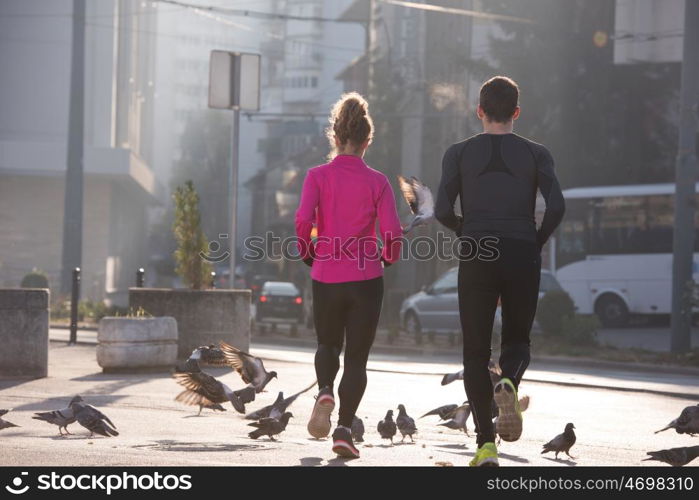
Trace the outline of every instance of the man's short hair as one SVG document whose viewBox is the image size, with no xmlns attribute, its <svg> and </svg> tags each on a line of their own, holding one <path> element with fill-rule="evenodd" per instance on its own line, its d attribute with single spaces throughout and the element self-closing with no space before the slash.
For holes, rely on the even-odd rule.
<svg viewBox="0 0 699 500">
<path fill-rule="evenodd" d="M 516 82 L 510 78 L 502 76 L 496 76 L 486 81 L 481 87 L 480 92 L 480 105 L 488 119 L 494 122 L 505 123 L 511 120 L 518 105 L 519 93 L 519 88 Z"/>
</svg>

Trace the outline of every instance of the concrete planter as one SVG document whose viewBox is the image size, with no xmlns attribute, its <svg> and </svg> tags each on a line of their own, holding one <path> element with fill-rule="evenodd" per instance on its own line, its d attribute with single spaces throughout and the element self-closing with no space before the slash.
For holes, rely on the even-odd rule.
<svg viewBox="0 0 699 500">
<path fill-rule="evenodd" d="M 12 378 L 17 377 L 38 378 L 47 376 L 48 366 L 49 324 L 49 289 L 0 289 L 0 378 L 5 377 Z"/>
<path fill-rule="evenodd" d="M 189 356 L 193 349 L 201 345 L 216 344 L 222 340 L 244 350 L 248 350 L 250 342 L 250 290 L 203 290 L 131 288 L 129 292 L 129 305 L 134 311 L 141 307 L 148 313 L 155 316 L 171 316 L 176 318 L 179 332 L 178 345 L 178 358 L 183 359 Z"/>
<path fill-rule="evenodd" d="M 176 364 L 177 354 L 178 326 L 173 317 L 152 317 L 141 318 L 119 317 L 105 317 L 99 322 L 97 353 L 97 362 L 102 367 L 104 372 L 116 372 L 171 369 Z"/>
</svg>

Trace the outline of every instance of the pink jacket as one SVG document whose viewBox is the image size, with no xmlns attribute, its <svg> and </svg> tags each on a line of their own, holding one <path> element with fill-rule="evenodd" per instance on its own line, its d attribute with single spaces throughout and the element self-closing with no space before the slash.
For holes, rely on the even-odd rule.
<svg viewBox="0 0 699 500">
<path fill-rule="evenodd" d="M 383 272 L 382 260 L 393 264 L 400 256 L 402 231 L 391 186 L 385 175 L 367 166 L 360 157 L 349 155 L 338 155 L 330 163 L 309 169 L 304 182 L 300 203 L 295 219 L 299 253 L 303 259 L 313 258 L 311 278 L 321 282 L 332 283 L 367 280 L 382 276 Z M 378 218 L 383 248 L 379 244 L 376 234 L 376 222 Z M 317 238 L 312 242 L 311 233 L 314 223 L 317 228 Z"/>
</svg>

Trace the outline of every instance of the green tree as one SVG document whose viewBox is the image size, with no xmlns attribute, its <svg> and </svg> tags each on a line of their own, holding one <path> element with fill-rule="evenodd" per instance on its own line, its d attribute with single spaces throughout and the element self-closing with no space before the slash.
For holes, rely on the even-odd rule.
<svg viewBox="0 0 699 500">
<path fill-rule="evenodd" d="M 498 22 L 499 30 L 489 41 L 491 60 L 477 62 L 476 68 L 482 71 L 489 66 L 493 71 L 489 74 L 505 74 L 517 80 L 521 90 L 522 114 L 516 125 L 517 131 L 549 146 L 557 161 L 559 176 L 564 186 L 601 183 L 628 182 L 627 174 L 610 168 L 607 146 L 613 141 L 609 136 L 607 118 L 610 112 L 613 68 L 613 43 L 609 37 L 613 33 L 615 3 L 603 0 L 495 0 L 483 3 L 484 8 L 495 13 L 530 19 L 533 23 Z"/>
<path fill-rule="evenodd" d="M 177 187 L 173 196 L 175 208 L 175 217 L 173 227 L 173 231 L 177 244 L 177 248 L 174 254 L 176 265 L 176 271 L 186 285 L 194 289 L 204 288 L 212 270 L 209 262 L 205 261 L 202 257 L 208 250 L 208 243 L 201 226 L 201 218 L 199 210 L 199 197 L 192 181 L 188 181 L 182 186 Z"/>
</svg>

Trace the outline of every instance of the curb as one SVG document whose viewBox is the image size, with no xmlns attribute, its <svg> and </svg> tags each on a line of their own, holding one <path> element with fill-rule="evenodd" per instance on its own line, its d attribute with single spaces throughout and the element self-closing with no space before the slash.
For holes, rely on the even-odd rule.
<svg viewBox="0 0 699 500">
<path fill-rule="evenodd" d="M 59 324 L 50 324 L 48 329 L 53 329 L 70 330 L 70 326 L 69 325 Z M 78 331 L 82 330 L 87 331 L 98 331 L 98 327 L 96 326 L 92 326 L 88 325 L 86 326 L 82 326 L 78 325 Z"/>
</svg>

